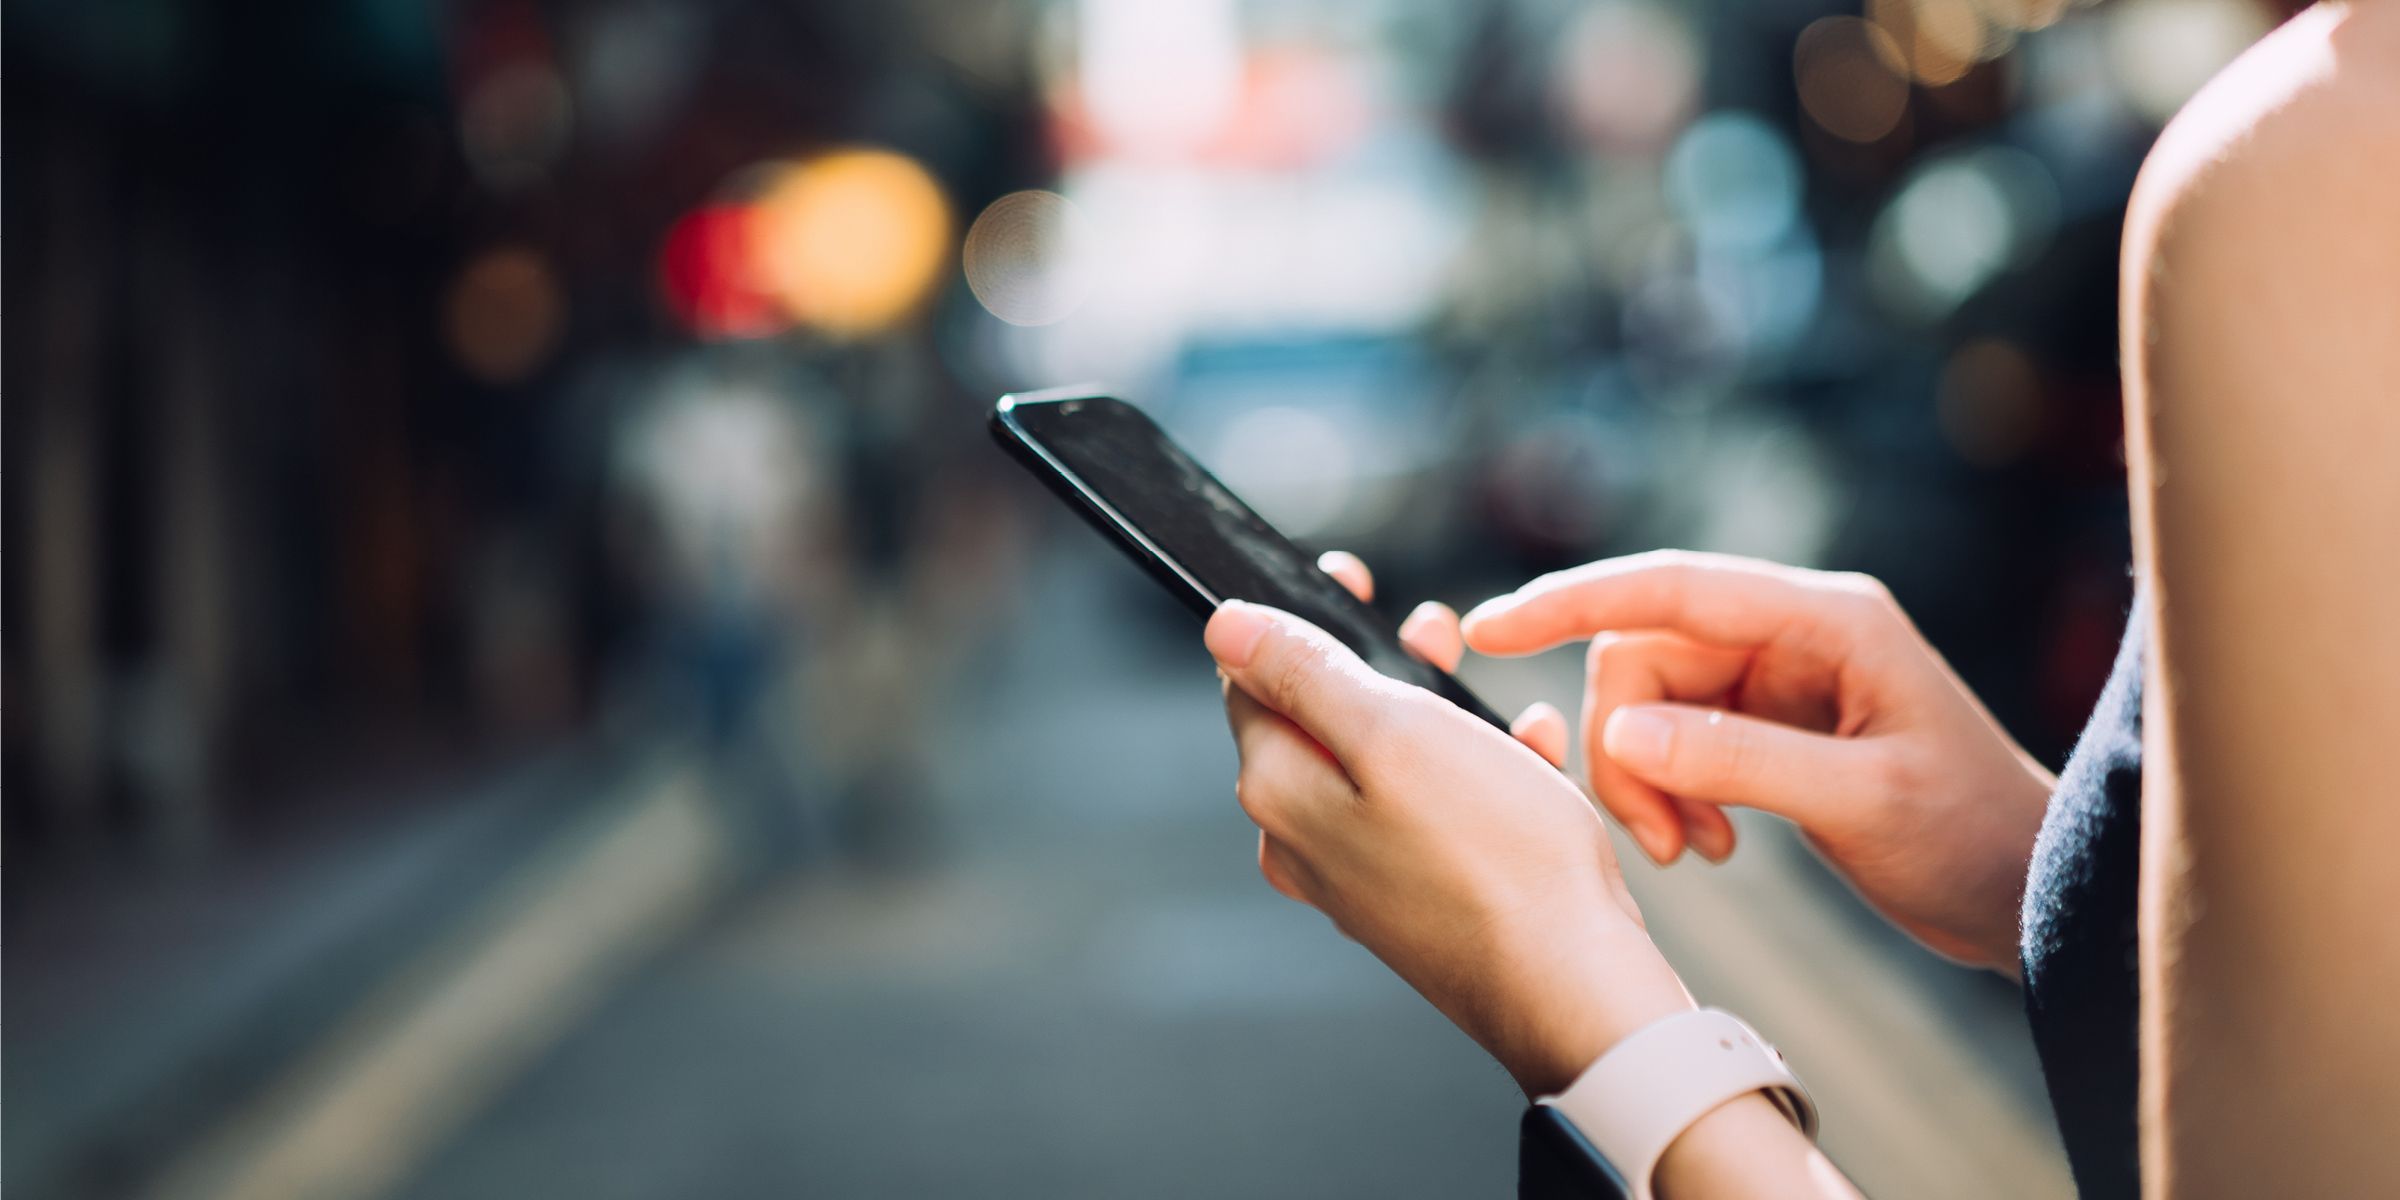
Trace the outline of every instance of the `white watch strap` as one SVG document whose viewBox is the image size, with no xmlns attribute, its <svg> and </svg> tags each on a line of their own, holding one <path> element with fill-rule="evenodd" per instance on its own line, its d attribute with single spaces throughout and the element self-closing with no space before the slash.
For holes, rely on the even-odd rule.
<svg viewBox="0 0 2400 1200">
<path fill-rule="evenodd" d="M 1609 1050 L 1561 1094 L 1539 1101 L 1560 1110 L 1632 1187 L 1632 1200 L 1652 1200 L 1651 1179 L 1660 1156 L 1681 1133 L 1717 1107 L 1749 1091 L 1764 1090 L 1807 1136 L 1815 1136 L 1816 1115 L 1806 1089 L 1774 1048 L 1739 1019 L 1718 1009 L 1700 1009 L 1663 1018 L 1634 1032 Z"/>
</svg>

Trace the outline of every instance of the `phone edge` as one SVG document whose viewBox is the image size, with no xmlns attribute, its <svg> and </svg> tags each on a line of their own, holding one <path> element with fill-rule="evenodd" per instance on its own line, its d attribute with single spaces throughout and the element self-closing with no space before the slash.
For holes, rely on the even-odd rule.
<svg viewBox="0 0 2400 1200">
<path fill-rule="evenodd" d="M 1076 399 L 1104 400 L 1125 404 L 1107 392 L 1073 386 L 1005 394 L 994 403 L 986 426 L 1005 451 L 1025 465 L 1097 530 L 1131 552 L 1131 557 L 1204 621 L 1211 615 L 1219 601 L 1094 491 L 1084 480 L 1038 443 L 1013 415 L 1019 401 L 1047 403 Z M 1451 671 L 1442 671 L 1457 688 L 1460 698 L 1444 697 L 1446 701 L 1508 734 L 1511 724 Z"/>
<path fill-rule="evenodd" d="M 1131 557 L 1205 622 L 1222 600 L 1195 579 L 1043 445 L 1015 419 L 1014 410 L 1020 401 L 1047 403 L 1075 399 L 1114 400 L 1107 393 L 1071 387 L 1002 395 L 993 407 L 986 425 L 996 440 L 1092 526 L 1131 553 Z"/>
</svg>

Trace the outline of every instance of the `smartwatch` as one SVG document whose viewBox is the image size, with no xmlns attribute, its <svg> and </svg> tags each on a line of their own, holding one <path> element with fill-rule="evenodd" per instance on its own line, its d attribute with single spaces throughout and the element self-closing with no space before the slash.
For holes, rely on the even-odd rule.
<svg viewBox="0 0 2400 1200">
<path fill-rule="evenodd" d="M 1677 1137 L 1714 1109 L 1751 1091 L 1762 1091 L 1808 1137 L 1816 1136 L 1816 1113 L 1807 1091 L 1776 1050 L 1745 1023 L 1720 1009 L 1700 1009 L 1663 1018 L 1633 1033 L 1614 1046 L 1561 1093 L 1538 1100 L 1520 1124 L 1519 1200 L 1588 1197 L 1652 1200 L 1651 1181 L 1659 1159 Z"/>
</svg>

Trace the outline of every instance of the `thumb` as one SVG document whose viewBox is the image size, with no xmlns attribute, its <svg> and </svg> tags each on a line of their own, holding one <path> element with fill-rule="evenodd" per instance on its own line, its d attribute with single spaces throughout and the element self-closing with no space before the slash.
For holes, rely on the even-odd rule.
<svg viewBox="0 0 2400 1200">
<path fill-rule="evenodd" d="M 1819 818 L 1864 795 L 1872 778 L 1867 756 L 1876 752 L 1858 740 L 1823 735 L 1717 709 L 1675 704 L 1626 705 L 1609 714 L 1602 731 L 1602 748 L 1610 760 L 1642 781 L 1685 799 L 1756 808 L 1789 818 L 1808 829 Z"/>
<path fill-rule="evenodd" d="M 1374 671 L 1352 650 L 1316 626 L 1279 610 L 1240 601 L 1226 601 L 1220 605 L 1206 627 L 1205 642 L 1227 679 L 1258 702 L 1290 720 L 1345 763 L 1363 750 L 1377 727 L 1389 721 L 1396 702 L 1405 702 L 1409 694 L 1430 695 Z"/>
</svg>

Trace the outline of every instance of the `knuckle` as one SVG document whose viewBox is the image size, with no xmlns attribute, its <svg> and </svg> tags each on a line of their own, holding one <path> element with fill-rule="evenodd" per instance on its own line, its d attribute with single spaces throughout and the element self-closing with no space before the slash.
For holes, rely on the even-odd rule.
<svg viewBox="0 0 2400 1200">
<path fill-rule="evenodd" d="M 1548 571 L 1535 577 L 1522 587 L 1523 592 L 1546 592 L 1570 586 L 1582 579 L 1591 568 L 1584 566 Z"/>
<path fill-rule="evenodd" d="M 1624 641 L 1618 634 L 1603 631 L 1593 637 L 1587 651 L 1586 666 L 1587 674 L 1596 677 L 1602 675 L 1623 658 Z"/>
<path fill-rule="evenodd" d="M 1277 793 L 1257 771 L 1246 768 L 1236 777 L 1235 790 L 1237 803 L 1247 818 L 1263 829 L 1273 824 L 1279 824 L 1280 807 L 1277 801 Z"/>
<path fill-rule="evenodd" d="M 1922 775 L 1919 766 L 1910 755 L 1885 740 L 1864 740 L 1857 744 L 1865 789 L 1874 802 L 1880 805 L 1896 804 L 1917 791 Z"/>
<path fill-rule="evenodd" d="M 1886 584 L 1877 577 L 1859 572 L 1838 572 L 1828 576 L 1826 583 L 1834 609 L 1854 629 L 1864 629 L 1888 622 L 1899 612 L 1898 604 Z"/>
<path fill-rule="evenodd" d="M 1710 785 L 1724 787 L 1737 786 L 1752 781 L 1759 768 L 1759 747 L 1751 730 L 1739 722 L 1724 722 L 1721 715 L 1712 713 L 1707 720 L 1716 736 L 1710 739 L 1710 748 L 1702 763 L 1694 764 L 1695 771 Z M 1686 739 L 1674 739 L 1670 744 L 1672 754 L 1682 753 L 1682 747 L 1674 744 Z"/>
<path fill-rule="evenodd" d="M 1287 715 L 1310 711 L 1326 685 L 1328 666 L 1326 647 L 1310 639 L 1279 634 L 1275 665 L 1269 685 L 1276 708 Z"/>
<path fill-rule="evenodd" d="M 1885 606 L 1895 603 L 1889 587 L 1878 577 L 1863 572 L 1848 571 L 1832 573 L 1827 578 L 1828 585 L 1836 591 L 1864 606 Z"/>
</svg>

